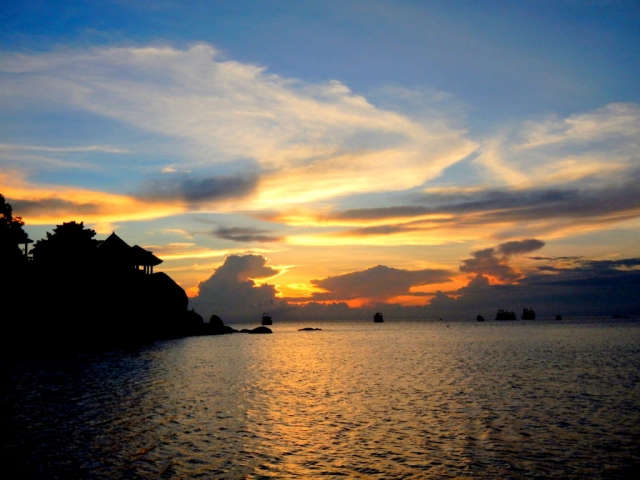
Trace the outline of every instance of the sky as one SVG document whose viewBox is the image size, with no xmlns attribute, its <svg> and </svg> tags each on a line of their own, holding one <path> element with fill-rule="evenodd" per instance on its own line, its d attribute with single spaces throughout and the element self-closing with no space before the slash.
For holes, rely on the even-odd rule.
<svg viewBox="0 0 640 480">
<path fill-rule="evenodd" d="M 232 321 L 258 317 L 268 309 L 276 319 L 368 318 L 381 309 L 388 318 L 473 318 L 479 313 L 491 318 L 497 309 L 535 308 L 540 316 L 640 314 L 640 28 L 640 3 L 630 0 L 523 0 L 518 2 L 458 0 L 232 1 L 27 1 L 2 3 L 0 11 L 0 190 L 35 241 L 62 222 L 81 221 L 104 239 L 113 231 L 130 244 L 146 247 L 165 262 L 159 266 L 189 293 L 191 307 L 206 317 L 214 313 Z"/>
</svg>

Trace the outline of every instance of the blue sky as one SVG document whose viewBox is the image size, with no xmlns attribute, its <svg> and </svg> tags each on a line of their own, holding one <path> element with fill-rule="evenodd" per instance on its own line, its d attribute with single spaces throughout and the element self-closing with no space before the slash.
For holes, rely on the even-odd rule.
<svg viewBox="0 0 640 480">
<path fill-rule="evenodd" d="M 621 260 L 638 258 L 640 100 L 638 82 L 640 66 L 640 5 L 631 1 L 297 1 L 189 1 L 15 2 L 1 6 L 3 36 L 0 40 L 0 188 L 35 240 L 61 221 L 83 220 L 103 236 L 114 230 L 129 242 L 147 246 L 165 260 L 164 269 L 194 296 L 201 281 L 218 284 L 228 266 L 246 262 L 237 290 L 256 297 L 255 303 L 348 302 L 352 307 L 385 303 L 429 308 L 437 291 L 464 301 L 464 289 L 481 276 L 492 286 L 517 289 L 532 281 L 566 281 L 565 275 L 598 275 L 594 265 L 607 265 L 608 274 L 636 274 L 637 266 Z M 193 300 L 206 314 L 220 308 L 212 291 Z M 535 301 L 545 305 L 545 290 L 541 288 Z M 508 242 L 520 242 L 518 248 L 503 252 Z M 391 277 L 403 288 L 389 288 Z M 467 310 L 492 306 L 469 304 Z"/>
<path fill-rule="evenodd" d="M 245 63 L 261 65 L 282 76 L 316 82 L 338 79 L 359 94 L 397 84 L 411 89 L 434 88 L 454 95 L 491 123 L 502 118 L 518 118 L 523 114 L 566 114 L 611 103 L 637 100 L 640 58 L 638 53 L 640 8 L 634 1 L 450 1 L 358 1 L 336 2 L 241 1 L 75 2 L 9 2 L 3 6 L 4 49 L 45 51 L 55 48 L 113 45 L 167 44 L 183 48 L 196 42 L 207 42 L 219 48 L 226 57 Z"/>
</svg>

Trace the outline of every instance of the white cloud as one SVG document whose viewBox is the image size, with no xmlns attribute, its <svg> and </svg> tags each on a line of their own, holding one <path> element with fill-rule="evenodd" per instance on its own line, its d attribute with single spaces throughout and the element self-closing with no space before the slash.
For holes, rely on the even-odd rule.
<svg viewBox="0 0 640 480">
<path fill-rule="evenodd" d="M 130 153 L 128 150 L 109 146 L 101 145 L 78 146 L 74 147 L 62 147 L 40 146 L 31 145 L 9 144 L 2 143 L 0 146 L 0 151 L 37 151 L 57 153 L 77 153 L 96 152 L 118 154 L 123 154 Z"/>
<path fill-rule="evenodd" d="M 519 188 L 537 186 L 553 186 L 578 184 L 582 187 L 597 187 L 611 183 L 640 168 L 640 105 L 619 103 L 609 105 L 593 111 L 574 115 L 561 119 L 554 117 L 536 121 L 528 121 L 485 140 L 481 155 L 474 161 L 486 168 L 488 183 L 502 183 Z"/>
<path fill-rule="evenodd" d="M 101 170 L 103 167 L 87 161 L 79 161 L 73 158 L 82 158 L 82 154 L 102 153 L 107 154 L 126 154 L 131 152 L 115 147 L 100 145 L 58 147 L 0 143 L 0 161 L 5 168 L 12 168 L 17 169 L 21 167 L 23 169 L 27 166 L 50 169 L 68 169 Z"/>
<path fill-rule="evenodd" d="M 259 201 L 275 200 L 279 203 L 296 203 L 352 193 L 411 188 L 439 175 L 444 169 L 472 152 L 476 147 L 461 130 L 453 129 L 441 114 L 416 120 L 393 111 L 378 108 L 337 81 L 320 84 L 312 84 L 271 74 L 258 66 L 219 60 L 213 47 L 202 44 L 183 50 L 168 48 L 99 48 L 82 51 L 69 50 L 28 55 L 4 55 L 0 61 L 5 103 L 29 99 L 30 109 L 37 105 L 64 105 L 119 121 L 173 140 L 174 153 L 181 157 L 170 167 L 176 169 L 190 165 L 206 169 L 240 159 L 249 159 L 262 170 L 263 180 Z"/>
<path fill-rule="evenodd" d="M 103 154 L 115 154 L 129 186 L 137 182 L 138 189 L 124 196 L 142 213 L 160 216 L 186 210 L 229 212 L 314 212 L 343 208 L 338 198 L 361 193 L 380 193 L 366 198 L 372 208 L 393 206 L 388 192 L 409 190 L 441 175 L 445 170 L 477 149 L 460 126 L 464 108 L 441 91 L 382 88 L 371 101 L 337 81 L 312 84 L 275 75 L 258 66 L 220 59 L 212 46 L 202 44 L 183 50 L 166 47 L 65 50 L 25 55 L 0 54 L 0 107 L 23 108 L 29 113 L 53 110 L 72 115 L 69 108 L 107 118 L 128 126 L 127 132 L 153 132 L 149 135 L 132 134 L 125 139 L 102 134 L 99 140 L 85 139 L 82 147 L 73 142 L 56 142 L 56 147 L 26 145 L 0 144 L 0 152 L 15 171 L 22 169 L 23 183 L 19 198 L 51 208 L 52 190 L 62 199 L 70 190 L 33 181 L 38 169 L 109 168 Z M 563 118 L 552 117 L 524 122 L 479 140 L 483 147 L 472 165 L 484 167 L 485 180 L 474 188 L 482 199 L 482 192 L 554 189 L 555 194 L 568 189 L 577 198 L 592 198 L 575 192 L 612 192 L 640 166 L 640 106 L 633 104 L 615 104 Z M 462 230 L 454 221 L 436 220 L 395 230 L 394 241 L 422 245 L 460 237 Z M 298 233 L 288 236 L 290 243 L 315 244 L 320 241 L 342 244 L 350 242 L 347 237 Z M 123 216 L 103 218 L 102 197 L 92 194 L 94 221 L 123 222 Z M 518 230 L 521 217 L 510 219 L 503 215 L 491 221 L 501 221 L 501 231 Z M 369 236 L 369 242 L 388 245 L 389 235 Z M 559 229 L 539 220 L 534 233 Z M 73 203 L 55 204 L 66 212 L 77 208 L 77 195 Z M 164 209 L 147 206 L 149 198 L 167 203 Z M 149 166 L 155 148 L 163 157 Z M 86 161 L 91 154 L 102 155 L 97 163 Z M 292 216 L 280 215 L 281 222 L 293 224 Z M 473 229 L 469 235 L 478 236 L 476 222 L 467 222 Z M 496 225 L 485 228 L 486 235 L 495 235 Z M 372 226 L 389 227 L 387 219 Z M 625 219 L 636 217 L 625 207 Z M 464 162 L 454 175 L 463 175 Z M 445 213 L 460 218 L 459 210 Z M 565 216 L 575 218 L 573 209 Z"/>
</svg>

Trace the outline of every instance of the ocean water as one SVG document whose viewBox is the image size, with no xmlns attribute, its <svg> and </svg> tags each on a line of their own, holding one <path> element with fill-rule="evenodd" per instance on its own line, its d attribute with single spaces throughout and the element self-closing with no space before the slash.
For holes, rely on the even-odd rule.
<svg viewBox="0 0 640 480">
<path fill-rule="evenodd" d="M 244 478 L 544 478 L 607 479 L 640 478 L 640 320 L 572 319 L 505 322 L 422 322 L 273 324 L 273 335 L 233 335 L 188 338 L 158 343 L 133 350 L 76 355 L 64 358 L 2 361 L 3 477 L 51 479 Z M 321 327 L 323 331 L 297 331 L 308 326 Z"/>
</svg>

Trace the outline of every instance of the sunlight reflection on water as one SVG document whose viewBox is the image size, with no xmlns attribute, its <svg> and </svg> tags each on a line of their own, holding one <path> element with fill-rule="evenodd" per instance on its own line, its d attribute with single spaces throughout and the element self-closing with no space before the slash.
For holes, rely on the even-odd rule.
<svg viewBox="0 0 640 480">
<path fill-rule="evenodd" d="M 8 436 L 2 451 L 12 474 L 48 478 L 264 478 L 299 477 L 464 478 L 624 478 L 638 462 L 640 431 L 640 324 L 635 322 L 600 323 L 583 321 L 557 323 L 536 321 L 505 323 L 341 323 L 322 324 L 323 331 L 299 332 L 300 324 L 273 325 L 274 334 L 190 338 L 157 344 L 136 351 L 89 355 L 56 361 L 5 362 L 3 373 L 10 385 L 3 398 Z"/>
</svg>

